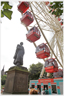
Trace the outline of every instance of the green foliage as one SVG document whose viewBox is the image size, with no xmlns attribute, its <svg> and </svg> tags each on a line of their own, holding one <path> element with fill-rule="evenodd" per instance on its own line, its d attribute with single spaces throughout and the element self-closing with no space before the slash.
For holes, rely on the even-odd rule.
<svg viewBox="0 0 64 96">
<path fill-rule="evenodd" d="M 21 71 L 28 72 L 28 69 L 21 69 L 20 67 L 16 66 L 12 67 L 7 71 L 17 70 Z"/>
<path fill-rule="evenodd" d="M 29 72 L 30 72 L 29 77 L 29 82 L 31 80 L 35 80 L 39 79 L 40 74 L 43 67 L 43 64 L 39 62 L 36 64 L 34 64 L 30 65 Z M 44 74 L 42 78 L 46 78 L 47 76 L 47 72 L 44 71 Z M 50 78 L 53 78 L 53 73 L 50 73 Z"/>
<path fill-rule="evenodd" d="M 48 12 L 53 12 L 51 13 L 57 16 L 55 17 L 58 17 L 62 15 L 63 11 L 62 7 L 63 9 L 63 2 L 57 2 L 53 1 L 55 2 L 50 2 L 50 6 L 48 6 L 52 9 Z M 54 12 L 53 10 L 54 8 Z"/>
<path fill-rule="evenodd" d="M 35 80 L 39 78 L 40 73 L 43 66 L 43 63 L 42 65 L 39 61 L 39 63 L 30 65 L 29 72 L 30 72 L 29 76 L 29 80 Z"/>
<path fill-rule="evenodd" d="M 53 73 L 50 73 L 50 78 L 53 78 Z"/>
<path fill-rule="evenodd" d="M 6 80 L 7 76 L 8 75 L 4 75 L 2 76 L 1 77 L 1 85 L 5 85 Z"/>
<path fill-rule="evenodd" d="M 45 70 L 42 78 L 45 78 L 43 77 L 47 78 L 47 71 L 46 73 Z M 53 73 L 50 73 L 50 74 L 49 78 L 53 78 Z"/>
<path fill-rule="evenodd" d="M 12 7 L 13 6 L 9 5 L 9 2 L 1 2 L 1 6 L 3 6 L 1 12 L 1 17 L 7 16 L 6 17 L 11 20 L 12 16 L 11 18 L 13 12 L 10 10 Z"/>
<path fill-rule="evenodd" d="M 1 9 L 1 17 L 4 17 L 3 11 Z"/>
<path fill-rule="evenodd" d="M 3 12 L 2 12 L 7 18 L 11 19 L 12 11 L 6 9 L 5 8 Z"/>
<path fill-rule="evenodd" d="M 5 87 L 5 85 L 1 85 L 1 89 Z"/>
</svg>

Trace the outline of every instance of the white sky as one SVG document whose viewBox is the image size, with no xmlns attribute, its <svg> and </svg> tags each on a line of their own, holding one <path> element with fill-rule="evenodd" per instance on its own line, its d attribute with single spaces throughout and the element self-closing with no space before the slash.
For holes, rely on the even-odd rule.
<svg viewBox="0 0 64 96">
<path fill-rule="evenodd" d="M 3 67 L 5 64 L 5 71 L 7 71 L 10 67 L 15 66 L 13 63 L 13 59 L 14 61 L 13 56 L 14 56 L 17 44 L 19 44 L 21 42 L 25 43 L 23 44 L 25 51 L 25 53 L 23 61 L 23 66 L 29 68 L 31 64 L 35 63 L 33 64 L 35 64 L 39 62 L 43 63 L 43 60 L 41 59 L 36 58 L 35 50 L 36 50 L 33 44 L 26 40 L 26 36 L 27 32 L 26 28 L 22 25 L 20 21 L 21 15 L 19 11 L 17 9 L 18 1 L 20 0 L 10 0 L 12 5 L 13 5 L 12 11 L 13 10 L 12 18 L 10 21 L 9 19 L 5 17 L 0 20 L 1 21 L 3 22 L 1 24 L 0 22 L 1 27 L 0 30 L 0 34 L 1 42 L 0 40 L 1 47 L 1 51 L 0 58 L 1 56 L 0 60 L 1 58 L 0 62 L 1 60 L 0 66 L 1 64 L 1 71 Z M 37 42 L 36 40 L 37 45 L 42 44 L 40 43 L 45 43 L 45 41 L 43 37 L 41 35 L 41 40 L 40 38 Z M 52 37 L 52 34 L 50 33 L 47 34 L 47 32 L 44 33 L 46 33 L 48 38 L 46 39 L 50 40 L 51 38 L 49 37 Z M 7 0 L 3 0 L 1 1 L 5 1 Z"/>
<path fill-rule="evenodd" d="M 13 59 L 14 61 L 13 56 L 14 56 L 17 44 L 19 44 L 21 42 L 25 43 L 23 44 L 25 51 L 24 57 L 23 60 L 23 66 L 29 68 L 31 64 L 35 63 L 33 64 L 35 64 L 39 62 L 43 63 L 43 60 L 41 59 L 36 58 L 35 50 L 36 50 L 34 45 L 28 41 L 26 39 L 27 30 L 26 30 L 25 26 L 21 24 L 20 19 L 22 17 L 21 14 L 17 9 L 18 2 L 17 1 L 19 0 L 16 0 L 16 2 L 13 0 L 11 1 L 11 5 L 12 3 L 13 5 L 12 11 L 13 10 L 12 18 L 10 21 L 9 19 L 5 17 L 1 19 L 2 23 L 1 24 L 1 70 L 5 64 L 5 71 L 7 71 L 10 67 L 15 66 L 13 63 Z M 40 43 L 45 43 L 45 41 L 43 37 L 41 35 L 41 40 L 40 38 L 37 42 L 36 40 L 37 45 L 42 44 Z M 50 41 L 50 38 L 52 34 L 50 33 L 47 34 L 48 33 L 44 32 L 48 35 L 47 36 Z"/>
</svg>

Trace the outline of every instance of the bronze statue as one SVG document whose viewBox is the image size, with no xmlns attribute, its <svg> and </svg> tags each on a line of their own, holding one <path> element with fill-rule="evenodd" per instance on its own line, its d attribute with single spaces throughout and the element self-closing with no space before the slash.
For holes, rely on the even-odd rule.
<svg viewBox="0 0 64 96">
<path fill-rule="evenodd" d="M 16 51 L 14 56 L 13 59 L 14 57 L 14 62 L 13 63 L 18 66 L 21 65 L 23 65 L 23 56 L 25 52 L 24 53 L 24 49 L 23 45 L 22 47 L 23 43 L 22 41 L 21 43 L 17 45 Z"/>
</svg>

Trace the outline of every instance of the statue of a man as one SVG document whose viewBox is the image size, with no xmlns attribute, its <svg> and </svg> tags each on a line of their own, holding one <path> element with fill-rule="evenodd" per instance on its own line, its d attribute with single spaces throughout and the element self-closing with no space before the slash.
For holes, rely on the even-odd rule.
<svg viewBox="0 0 64 96">
<path fill-rule="evenodd" d="M 23 65 L 23 56 L 25 52 L 24 53 L 24 49 L 23 45 L 22 47 L 23 43 L 22 41 L 21 43 L 17 45 L 16 51 L 14 56 L 13 59 L 14 57 L 14 62 L 13 63 L 18 66 L 21 65 Z"/>
</svg>

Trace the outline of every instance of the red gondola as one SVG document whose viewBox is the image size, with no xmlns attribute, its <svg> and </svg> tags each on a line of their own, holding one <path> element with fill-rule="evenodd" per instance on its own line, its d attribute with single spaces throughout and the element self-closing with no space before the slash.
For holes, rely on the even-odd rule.
<svg viewBox="0 0 64 96">
<path fill-rule="evenodd" d="M 53 77 L 56 78 L 63 77 L 63 70 L 62 69 L 58 69 L 58 72 L 54 72 L 53 75 Z"/>
<path fill-rule="evenodd" d="M 47 1 L 44 3 L 47 5 L 50 3 Z"/>
<path fill-rule="evenodd" d="M 26 11 L 23 15 L 21 19 L 20 19 L 22 23 L 23 23 L 27 26 L 29 26 L 34 20 L 33 15 L 28 11 Z"/>
<path fill-rule="evenodd" d="M 55 59 L 53 58 L 51 58 L 45 61 L 45 71 L 49 73 L 57 72 L 58 70 L 58 65 Z"/>
<path fill-rule="evenodd" d="M 37 58 L 43 59 L 49 57 L 50 56 L 50 52 L 48 46 L 45 44 L 44 43 L 40 44 L 40 45 L 36 47 L 36 54 Z"/>
<path fill-rule="evenodd" d="M 41 35 L 40 36 L 40 32 L 37 27 L 35 27 L 31 28 L 28 32 L 28 34 L 26 34 L 27 40 L 31 42 L 34 42 L 39 39 Z"/>
<path fill-rule="evenodd" d="M 29 7 L 29 3 L 27 2 L 22 2 L 18 5 L 18 9 L 21 13 L 25 13 L 28 9 Z"/>
</svg>

